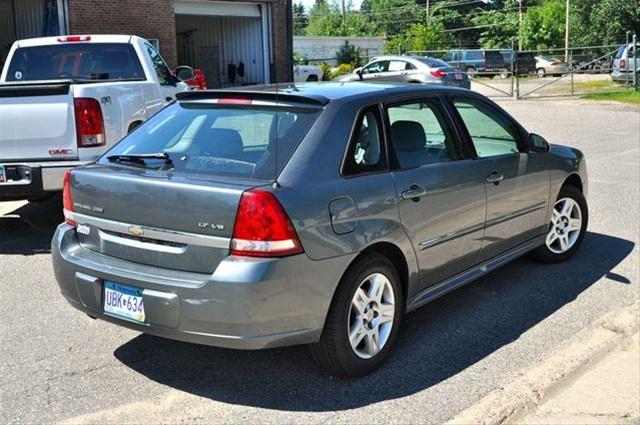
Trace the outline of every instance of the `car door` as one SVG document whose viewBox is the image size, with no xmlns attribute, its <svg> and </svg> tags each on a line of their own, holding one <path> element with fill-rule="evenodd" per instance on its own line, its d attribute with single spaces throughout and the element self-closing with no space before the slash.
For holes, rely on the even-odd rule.
<svg viewBox="0 0 640 425">
<path fill-rule="evenodd" d="M 365 66 L 362 70 L 362 79 L 365 80 L 379 79 L 383 77 L 383 73 L 387 71 L 389 63 L 389 60 L 382 60 L 380 61 L 376 61 L 369 64 Z"/>
<path fill-rule="evenodd" d="M 453 107 L 463 129 L 468 147 L 474 152 L 476 167 L 483 175 L 487 200 L 487 211 L 481 260 L 492 258 L 506 251 L 545 233 L 547 225 L 546 220 L 546 212 L 549 196 L 549 174 L 540 155 L 535 153 L 529 153 L 520 126 L 496 106 L 480 98 L 459 96 L 452 99 Z"/>
<path fill-rule="evenodd" d="M 407 82 L 408 78 L 407 77 L 409 73 L 408 69 L 411 64 L 405 61 L 401 60 L 390 60 L 388 64 L 387 71 L 381 74 L 380 80 L 394 82 Z"/>
<path fill-rule="evenodd" d="M 387 126 L 393 166 L 392 175 L 397 191 L 400 220 L 413 245 L 419 263 L 422 288 L 435 284 L 474 265 L 481 249 L 485 217 L 485 187 L 482 175 L 478 171 L 473 160 L 467 159 L 461 150 L 458 137 L 438 97 L 434 96 L 386 105 Z"/>
</svg>

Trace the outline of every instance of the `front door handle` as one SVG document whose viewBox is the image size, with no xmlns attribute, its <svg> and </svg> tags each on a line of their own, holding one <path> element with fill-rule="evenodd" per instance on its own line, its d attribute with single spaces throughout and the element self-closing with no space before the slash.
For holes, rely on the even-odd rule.
<svg viewBox="0 0 640 425">
<path fill-rule="evenodd" d="M 402 199 L 407 200 L 411 200 L 415 201 L 419 200 L 419 198 L 426 195 L 426 189 L 417 184 L 413 184 L 409 189 L 402 192 L 401 195 Z"/>
<path fill-rule="evenodd" d="M 171 102 L 173 99 L 171 96 L 167 96 L 165 99 L 167 102 Z"/>
<path fill-rule="evenodd" d="M 500 181 L 501 181 L 505 178 L 504 177 L 501 173 L 496 170 L 495 170 L 485 178 L 487 183 L 492 183 L 496 185 L 498 185 Z"/>
</svg>

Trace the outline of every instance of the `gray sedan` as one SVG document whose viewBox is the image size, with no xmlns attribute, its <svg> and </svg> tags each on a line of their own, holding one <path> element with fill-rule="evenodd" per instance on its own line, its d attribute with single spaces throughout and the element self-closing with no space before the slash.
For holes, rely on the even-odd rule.
<svg viewBox="0 0 640 425">
<path fill-rule="evenodd" d="M 340 77 L 338 81 L 371 81 L 419 83 L 454 86 L 466 88 L 470 88 L 470 82 L 466 73 L 460 69 L 452 67 L 440 59 L 424 56 L 382 56 L 373 59 L 365 66 L 355 69 L 353 73 Z"/>
<path fill-rule="evenodd" d="M 93 317 L 150 334 L 184 341 L 238 349 L 258 349 L 308 343 L 315 359 L 331 373 L 354 376 L 366 374 L 381 365 L 396 343 L 403 315 L 529 252 L 544 263 L 568 260 L 582 244 L 588 222 L 586 163 L 580 150 L 547 143 L 541 136 L 530 133 L 492 101 L 471 91 L 444 87 L 358 83 L 306 84 L 284 87 L 268 86 L 229 91 L 201 91 L 178 94 L 178 100 L 150 118 L 93 164 L 66 173 L 63 194 L 65 222 L 58 227 L 52 242 L 53 269 L 62 294 L 71 305 Z"/>
</svg>

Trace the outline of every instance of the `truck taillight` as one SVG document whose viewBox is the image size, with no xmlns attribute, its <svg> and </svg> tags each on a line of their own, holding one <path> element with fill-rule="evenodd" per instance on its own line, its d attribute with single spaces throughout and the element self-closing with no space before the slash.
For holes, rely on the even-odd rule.
<svg viewBox="0 0 640 425">
<path fill-rule="evenodd" d="M 63 213 L 65 218 L 65 222 L 70 225 L 74 227 L 77 225 L 76 221 L 72 219 L 73 206 L 70 189 L 71 170 L 67 170 L 64 175 L 63 180 Z"/>
<path fill-rule="evenodd" d="M 244 192 L 241 197 L 235 222 L 231 244 L 231 254 L 240 256 L 263 257 L 279 257 L 302 253 L 303 249 L 292 223 L 281 205 L 273 194 L 265 190 L 255 189 Z"/>
<path fill-rule="evenodd" d="M 97 100 L 90 98 L 76 98 L 74 101 L 75 116 L 76 122 L 77 144 L 79 148 L 105 146 L 105 141 L 104 122 L 100 105 Z"/>
<path fill-rule="evenodd" d="M 57 41 L 62 43 L 65 42 L 86 42 L 91 40 L 91 36 L 83 35 L 77 35 L 73 36 L 62 36 L 57 38 Z"/>
</svg>

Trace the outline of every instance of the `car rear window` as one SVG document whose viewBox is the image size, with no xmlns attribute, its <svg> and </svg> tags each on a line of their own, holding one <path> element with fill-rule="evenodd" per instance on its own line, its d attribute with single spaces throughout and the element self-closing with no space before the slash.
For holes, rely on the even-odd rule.
<svg viewBox="0 0 640 425">
<path fill-rule="evenodd" d="M 63 43 L 65 44 L 17 48 L 8 67 L 7 81 L 34 81 L 67 79 L 82 80 L 141 80 L 146 78 L 139 60 L 132 45 L 123 43 Z"/>
<path fill-rule="evenodd" d="M 115 155 L 135 155 L 166 152 L 170 156 L 174 173 L 198 174 L 239 177 L 251 179 L 266 180 L 274 179 L 286 163 L 295 149 L 314 123 L 320 112 L 318 108 L 269 106 L 203 103 L 174 103 L 149 119 L 105 154 L 98 162 L 105 164 L 110 163 L 108 157 Z M 144 164 L 126 163 L 126 166 L 145 166 Z"/>
<path fill-rule="evenodd" d="M 416 58 L 430 67 L 449 67 L 449 65 L 445 62 L 439 59 L 430 57 L 419 57 L 421 58 Z"/>
</svg>

